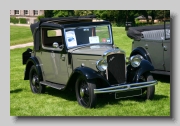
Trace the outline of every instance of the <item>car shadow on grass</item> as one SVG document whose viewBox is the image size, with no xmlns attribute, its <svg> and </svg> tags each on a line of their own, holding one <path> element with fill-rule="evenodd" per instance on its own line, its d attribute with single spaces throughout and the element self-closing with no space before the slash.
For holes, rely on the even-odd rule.
<svg viewBox="0 0 180 126">
<path fill-rule="evenodd" d="M 119 103 L 119 100 L 115 99 L 115 98 L 113 94 L 98 94 L 97 97 L 97 107 L 95 108 L 101 108 L 107 105 L 116 105 L 114 104 L 118 105 L 116 104 L 121 105 L 123 104 Z"/>
<path fill-rule="evenodd" d="M 50 95 L 54 97 L 59 97 L 63 99 L 65 99 L 71 101 L 76 101 L 76 96 L 74 91 L 64 90 L 63 91 L 61 90 L 55 89 L 50 87 L 46 87 L 46 92 L 44 93 Z"/>
<path fill-rule="evenodd" d="M 103 96 L 98 97 L 98 103 L 97 107 L 100 108 L 104 106 L 109 104 L 110 105 L 116 105 L 114 104 L 118 105 L 116 104 L 120 105 L 124 105 L 123 104 L 122 102 L 127 101 L 133 101 L 143 103 L 144 101 L 144 104 L 147 100 L 144 98 L 140 96 L 130 97 L 118 99 L 117 98 L 116 100 L 114 95 L 103 95 L 105 96 L 101 95 Z M 155 94 L 154 98 L 150 101 L 158 101 L 165 98 L 168 98 L 168 96 L 163 95 L 159 95 Z"/>
<path fill-rule="evenodd" d="M 146 102 L 146 100 L 140 96 L 135 97 L 131 97 L 119 99 L 115 99 L 115 98 L 114 94 L 98 94 L 97 97 L 97 107 L 95 108 L 102 108 L 103 106 L 110 105 L 122 105 L 124 104 L 120 102 L 123 101 L 121 102 L 125 101 L 133 101 L 143 103 L 141 102 Z M 77 101 L 76 96 L 74 91 L 65 90 L 63 91 L 55 89 L 50 87 L 46 87 L 46 92 L 44 93 L 50 95 L 54 97 L 58 97 L 69 101 Z M 154 101 L 158 101 L 165 98 L 168 98 L 168 96 L 155 94 L 154 99 L 151 100 Z"/>
<path fill-rule="evenodd" d="M 10 93 L 18 93 L 22 91 L 22 89 L 14 89 L 16 90 L 11 90 Z"/>
<path fill-rule="evenodd" d="M 169 83 L 170 85 L 170 76 L 169 75 L 165 75 L 153 74 L 153 77 L 154 79 L 164 83 Z"/>
</svg>

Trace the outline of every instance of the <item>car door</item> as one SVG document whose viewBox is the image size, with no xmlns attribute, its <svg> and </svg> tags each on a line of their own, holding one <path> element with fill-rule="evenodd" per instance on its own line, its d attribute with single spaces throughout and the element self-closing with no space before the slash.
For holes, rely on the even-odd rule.
<svg viewBox="0 0 180 126">
<path fill-rule="evenodd" d="M 133 48 L 140 47 L 144 48 L 147 52 L 150 57 L 151 61 L 153 65 L 156 70 L 164 70 L 164 68 L 163 63 L 164 65 L 163 53 L 162 42 L 164 41 L 160 40 L 145 39 L 141 39 L 141 41 L 134 41 L 133 46 Z"/>
<path fill-rule="evenodd" d="M 162 47 L 163 40 L 149 40 L 147 41 L 146 41 L 144 46 L 147 52 L 148 52 L 151 59 L 153 65 L 156 70 L 163 70 L 165 69 L 164 66 L 163 51 L 164 53 L 163 49 L 163 45 Z"/>
<path fill-rule="evenodd" d="M 57 29 L 51 28 L 45 27 L 47 28 L 41 28 L 42 32 L 42 47 L 41 51 L 37 55 L 39 58 L 41 62 L 41 66 L 44 78 L 45 81 L 62 84 L 66 84 L 68 78 L 67 65 L 67 56 L 64 50 L 63 49 L 58 47 L 56 49 L 53 45 L 53 43 L 58 43 L 59 46 L 61 46 L 65 43 L 63 43 L 63 39 L 61 33 L 61 29 Z"/>
<path fill-rule="evenodd" d="M 170 71 L 170 64 L 171 60 L 170 55 L 170 40 L 167 40 L 163 41 L 164 57 L 165 69 L 166 71 Z"/>
<path fill-rule="evenodd" d="M 170 43 L 171 45 L 170 40 L 170 29 L 166 29 L 165 27 L 165 38 L 163 42 L 164 57 L 165 67 L 166 72 L 167 71 L 170 71 L 170 65 L 171 59 L 170 54 L 171 50 Z M 169 21 L 168 23 L 170 23 Z"/>
</svg>

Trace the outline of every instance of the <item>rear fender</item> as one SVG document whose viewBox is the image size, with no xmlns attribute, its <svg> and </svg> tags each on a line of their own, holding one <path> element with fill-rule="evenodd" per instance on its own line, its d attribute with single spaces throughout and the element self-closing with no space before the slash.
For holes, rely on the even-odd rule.
<svg viewBox="0 0 180 126">
<path fill-rule="evenodd" d="M 24 73 L 24 80 L 29 80 L 29 75 L 30 69 L 32 65 L 35 65 L 36 68 L 39 76 L 39 79 L 42 80 L 42 72 L 38 61 L 37 58 L 33 57 L 31 57 L 27 60 L 26 65 L 26 67 Z"/>
<path fill-rule="evenodd" d="M 25 65 L 27 61 L 31 56 L 32 49 L 28 48 L 24 53 L 23 51 L 22 58 L 22 64 Z"/>
</svg>

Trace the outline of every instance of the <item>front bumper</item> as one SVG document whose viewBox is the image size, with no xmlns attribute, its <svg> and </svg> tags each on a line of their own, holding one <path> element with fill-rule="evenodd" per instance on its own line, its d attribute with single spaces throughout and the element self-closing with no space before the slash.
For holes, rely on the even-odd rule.
<svg viewBox="0 0 180 126">
<path fill-rule="evenodd" d="M 127 84 L 118 84 L 118 86 L 113 86 L 105 88 L 95 89 L 94 90 L 94 94 L 103 93 L 107 93 L 120 92 L 134 90 L 140 89 L 152 86 L 158 84 L 156 80 L 152 81 L 144 82 L 142 82 Z"/>
</svg>

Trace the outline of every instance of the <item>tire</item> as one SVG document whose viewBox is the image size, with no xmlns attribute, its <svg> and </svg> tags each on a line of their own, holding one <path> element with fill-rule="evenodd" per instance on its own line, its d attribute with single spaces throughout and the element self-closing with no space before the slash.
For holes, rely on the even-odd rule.
<svg viewBox="0 0 180 126">
<path fill-rule="evenodd" d="M 155 85 L 145 88 L 142 89 L 142 94 L 143 92 L 142 98 L 146 100 L 152 100 L 154 98 L 155 90 Z M 141 76 L 140 82 L 144 82 L 153 81 L 154 79 L 151 73 L 149 72 Z"/>
<path fill-rule="evenodd" d="M 84 107 L 87 108 L 95 108 L 96 104 L 97 98 L 96 94 L 94 94 L 94 89 L 96 89 L 96 87 L 95 83 L 88 83 L 86 79 L 87 78 L 85 78 L 82 76 L 80 76 L 77 80 L 75 86 L 76 97 L 79 104 Z"/>
<path fill-rule="evenodd" d="M 29 75 L 30 87 L 32 92 L 34 93 L 41 94 L 39 93 L 44 93 L 45 91 L 45 85 L 42 85 L 38 82 L 40 82 L 38 73 L 36 67 L 33 65 L 30 69 Z"/>
</svg>

